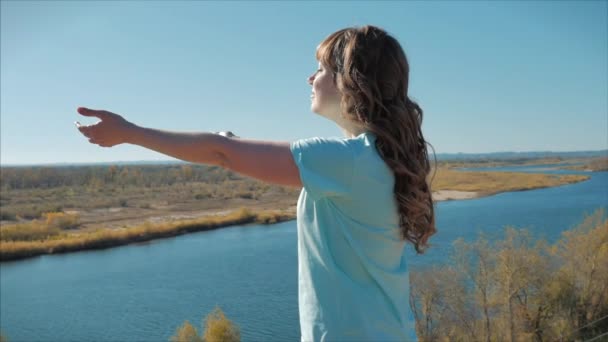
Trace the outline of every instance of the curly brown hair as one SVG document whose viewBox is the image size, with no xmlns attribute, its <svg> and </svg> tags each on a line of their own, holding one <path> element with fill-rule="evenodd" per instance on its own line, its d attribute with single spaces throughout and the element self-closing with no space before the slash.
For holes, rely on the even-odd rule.
<svg viewBox="0 0 608 342">
<path fill-rule="evenodd" d="M 341 94 L 342 116 L 357 123 L 376 136 L 376 149 L 395 175 L 394 195 L 399 209 L 399 221 L 402 238 L 413 243 L 417 253 L 422 255 L 429 245 L 426 241 L 436 232 L 434 210 L 431 187 L 427 180 L 430 170 L 430 165 L 425 141 L 421 129 L 423 112 L 419 105 L 408 97 L 409 64 L 400 43 L 383 29 L 369 25 L 360 27 L 351 27 L 336 31 L 323 40 L 316 51 L 316 58 L 333 73 L 334 82 Z"/>
</svg>

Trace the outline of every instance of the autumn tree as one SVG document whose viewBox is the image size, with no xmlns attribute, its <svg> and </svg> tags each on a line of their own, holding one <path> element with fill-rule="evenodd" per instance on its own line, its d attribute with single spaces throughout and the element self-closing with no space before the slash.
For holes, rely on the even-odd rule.
<svg viewBox="0 0 608 342">
<path fill-rule="evenodd" d="M 170 338 L 170 342 L 240 342 L 240 332 L 238 327 L 224 315 L 223 311 L 217 306 L 206 318 L 203 322 L 204 332 L 202 336 L 200 336 L 196 328 L 189 323 L 189 321 L 185 321 L 183 325 L 177 328 L 176 333 Z"/>
<path fill-rule="evenodd" d="M 177 329 L 175 334 L 170 338 L 170 342 L 203 342 L 203 340 L 198 333 L 196 329 L 189 321 L 185 321 L 184 324 Z"/>
<path fill-rule="evenodd" d="M 608 315 L 608 220 L 605 215 L 605 210 L 602 208 L 585 217 L 582 223 L 573 229 L 562 233 L 562 238 L 551 249 L 552 254 L 560 266 L 556 274 L 554 285 L 545 295 L 560 309 L 556 314 L 558 319 L 569 324 L 565 324 L 572 332 L 568 334 L 569 338 L 577 337 L 584 340 L 593 338 L 600 333 L 608 331 L 608 319 L 604 319 L 596 324 L 590 324 Z"/>
<path fill-rule="evenodd" d="M 600 208 L 591 215 L 587 215 L 579 225 L 568 231 L 563 232 L 561 239 L 551 246 L 544 239 L 534 239 L 527 230 L 505 227 L 504 238 L 490 243 L 484 235 L 480 234 L 476 241 L 466 242 L 462 239 L 455 241 L 453 254 L 450 263 L 425 270 L 414 270 L 411 275 L 410 305 L 416 318 L 418 335 L 422 341 L 562 341 L 591 340 L 608 331 L 608 220 L 605 216 L 604 209 Z"/>
</svg>

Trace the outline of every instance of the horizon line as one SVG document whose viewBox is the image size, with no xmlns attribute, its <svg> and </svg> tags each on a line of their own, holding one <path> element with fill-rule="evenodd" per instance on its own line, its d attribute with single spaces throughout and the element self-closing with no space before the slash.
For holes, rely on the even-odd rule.
<svg viewBox="0 0 608 342">
<path fill-rule="evenodd" d="M 197 164 L 206 165 L 201 163 L 196 163 L 185 161 L 178 159 L 159 159 L 155 160 L 125 160 L 103 161 L 81 161 L 75 162 L 71 161 L 61 162 L 45 162 L 23 163 L 4 163 L 0 160 L 0 167 L 40 166 L 67 165 L 102 165 L 116 163 L 126 164 L 131 163 L 143 164 L 148 163 L 153 164 L 157 163 L 192 164 L 199 165 Z M 479 155 L 506 154 L 538 154 L 542 153 L 549 154 L 574 154 L 591 153 L 595 154 L 604 152 L 608 155 L 608 149 L 601 149 L 599 150 L 587 150 L 565 151 L 509 151 L 487 152 L 475 152 L 471 153 L 467 152 L 447 152 L 437 153 L 436 156 L 443 156 L 456 155 L 463 156 L 468 155 L 472 156 Z"/>
</svg>

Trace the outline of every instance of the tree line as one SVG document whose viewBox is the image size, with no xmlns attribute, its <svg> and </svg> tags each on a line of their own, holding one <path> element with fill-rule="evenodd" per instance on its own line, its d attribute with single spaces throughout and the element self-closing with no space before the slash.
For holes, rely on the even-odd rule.
<svg viewBox="0 0 608 342">
<path fill-rule="evenodd" d="M 23 167 L 0 167 L 0 189 L 5 190 L 30 189 L 44 189 L 67 186 L 73 187 L 84 186 L 98 187 L 111 184 L 122 186 L 131 185 L 147 187 L 152 187 L 170 185 L 180 182 L 222 182 L 227 180 L 242 179 L 241 175 L 217 166 L 197 165 L 125 165 L 91 166 L 45 167 L 41 166 Z"/>
</svg>

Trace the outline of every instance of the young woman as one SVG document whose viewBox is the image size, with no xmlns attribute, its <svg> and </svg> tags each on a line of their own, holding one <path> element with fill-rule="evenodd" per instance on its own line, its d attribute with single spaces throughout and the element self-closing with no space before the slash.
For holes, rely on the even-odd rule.
<svg viewBox="0 0 608 342">
<path fill-rule="evenodd" d="M 119 115 L 107 111 L 78 108 L 79 114 L 101 118 L 97 124 L 77 127 L 93 143 L 107 148 L 122 143 L 135 144 L 189 162 L 216 165 L 266 182 L 302 188 L 297 205 L 299 300 L 301 341 L 416 341 L 415 320 L 409 305 L 409 272 L 405 249 L 407 242 L 411 243 L 419 254 L 425 251 L 429 237 L 436 232 L 433 202 L 427 178 L 430 168 L 426 145 L 421 129 L 423 111 L 408 95 L 409 66 L 405 54 L 397 40 L 378 27 L 364 26 L 342 29 L 328 36 L 318 47 L 316 52 L 319 68 L 307 80 L 312 87 L 311 110 L 335 122 L 345 134 L 344 138 L 310 138 L 287 142 L 278 142 L 237 139 L 231 134 L 170 132 L 137 126 Z"/>
</svg>

